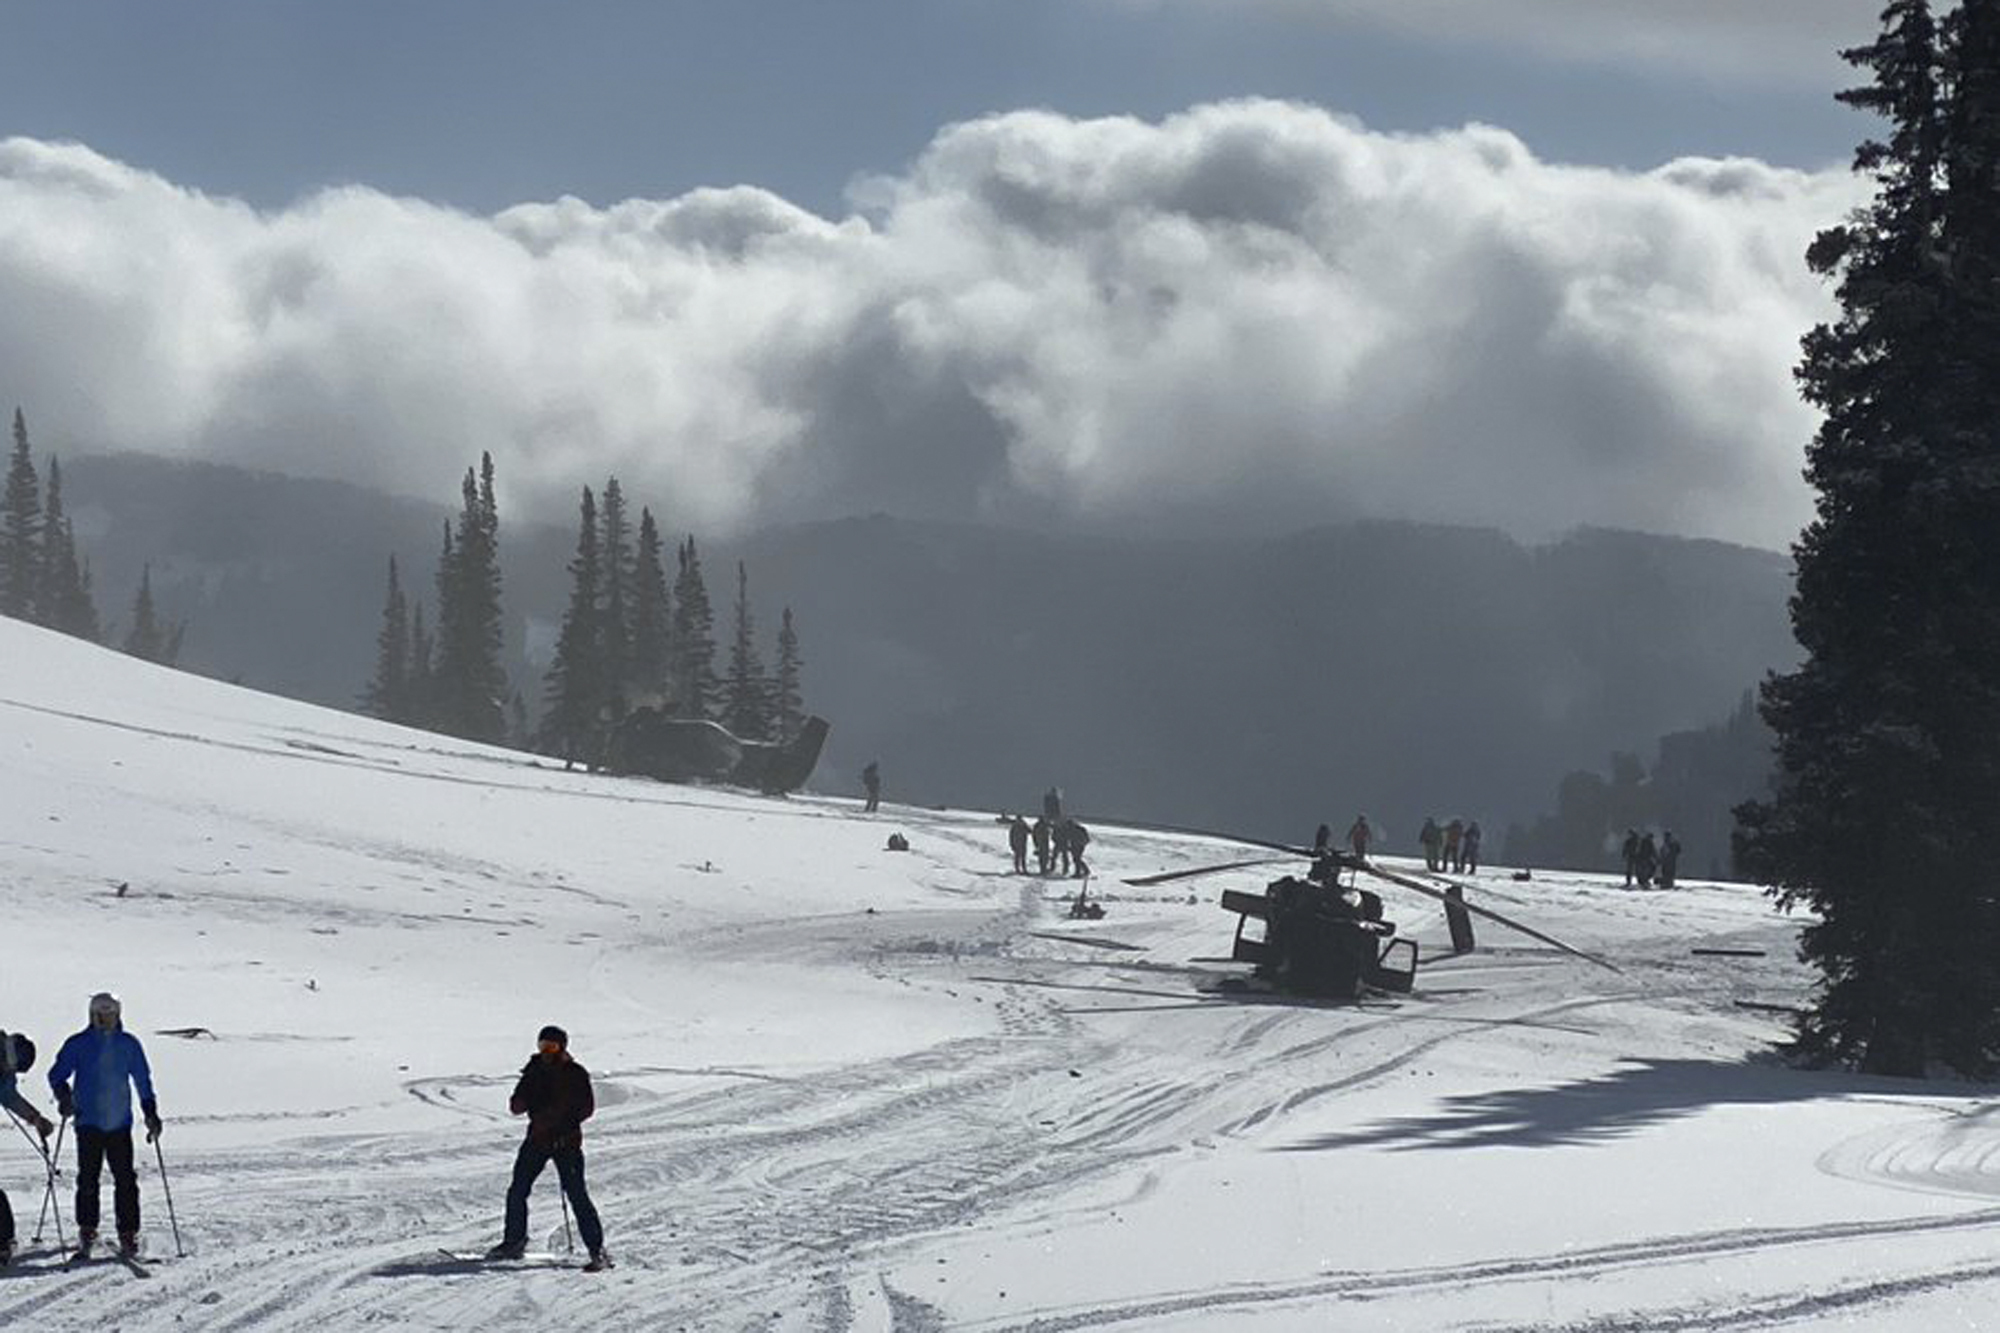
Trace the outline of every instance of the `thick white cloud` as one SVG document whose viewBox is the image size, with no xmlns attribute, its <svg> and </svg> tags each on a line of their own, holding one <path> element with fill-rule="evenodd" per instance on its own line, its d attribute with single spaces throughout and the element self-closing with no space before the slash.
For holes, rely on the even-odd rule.
<svg viewBox="0 0 2000 1333">
<path fill-rule="evenodd" d="M 905 174 L 856 186 L 856 216 L 832 223 L 749 187 L 597 209 L 570 198 L 478 217 L 356 188 L 326 191 L 275 213 L 201 195 L 72 145 L 0 142 L 0 396 L 24 404 L 43 446 L 141 449 L 333 476 L 449 499 L 463 465 L 492 448 L 513 510 L 566 521 L 577 486 L 617 472 L 630 494 L 701 530 L 878 508 L 912 514 L 1237 530 L 1367 514 L 1489 523 L 1532 534 L 1589 522 L 1783 543 L 1808 508 L 1797 470 L 1813 421 L 1790 384 L 1798 336 L 1829 304 L 1799 259 L 1808 237 L 1857 201 L 1854 181 L 1736 161 L 1683 160 L 1644 175 L 1546 164 L 1497 129 L 1387 137 L 1297 104 L 1249 102 L 1201 107 L 1158 124 L 1020 112 L 947 128 Z"/>
<path fill-rule="evenodd" d="M 1138 8 L 1249 6 L 1337 25 L 1357 23 L 1426 40 L 1447 40 L 1524 52 L 1577 65 L 1658 70 L 1780 85 L 1844 86 L 1858 77 L 1837 58 L 1839 50 L 1867 44 L 1878 30 L 1883 0 L 1102 0 L 1106 3 Z"/>
</svg>

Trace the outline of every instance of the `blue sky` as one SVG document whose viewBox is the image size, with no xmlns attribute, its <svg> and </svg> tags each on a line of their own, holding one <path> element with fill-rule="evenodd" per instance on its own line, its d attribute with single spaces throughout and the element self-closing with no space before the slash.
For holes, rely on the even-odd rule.
<svg viewBox="0 0 2000 1333">
<path fill-rule="evenodd" d="M 1810 509 L 1799 466 L 1814 425 L 1790 378 L 1800 337 L 1832 304 L 1800 259 L 1809 240 L 1863 197 L 1846 164 L 1870 123 L 1831 100 L 1852 78 L 1832 52 L 1872 36 L 1874 0 L 825 0 L 558 4 L 495 0 L 123 4 L 18 0 L 0 9 L 0 407 L 22 405 L 44 449 L 149 449 L 448 496 L 467 462 L 492 448 L 515 510 L 565 522 L 577 484 L 615 472 L 673 523 L 707 532 L 872 511 L 1007 523 L 1264 531 L 1365 515 L 1453 521 L 1538 536 L 1590 523 L 1784 546 Z"/>
<path fill-rule="evenodd" d="M 570 193 L 601 204 L 709 185 L 759 184 L 821 213 L 838 212 L 852 176 L 900 170 L 946 122 L 1034 106 L 1085 117 L 1126 112 L 1151 119 L 1196 103 L 1249 95 L 1305 100 L 1389 131 L 1426 131 L 1478 120 L 1510 129 L 1542 158 L 1642 169 L 1685 154 L 1744 155 L 1810 168 L 1846 158 L 1861 122 L 1830 100 L 1827 23 L 1799 23 L 1789 47 L 1773 45 L 1747 66 L 1735 57 L 1749 37 L 1719 28 L 1710 55 L 1551 52 L 1530 29 L 1562 24 L 1524 4 L 1518 30 L 1450 35 L 1396 30 L 1371 16 L 1372 4 L 1135 3 L 1112 0 L 623 0 L 554 4 L 521 0 L 270 0 L 233 4 L 105 4 L 86 0 L 12 0 L 0 22 L 0 132 L 73 141 L 188 185 L 271 207 L 326 184 L 355 182 L 482 211 Z"/>
</svg>

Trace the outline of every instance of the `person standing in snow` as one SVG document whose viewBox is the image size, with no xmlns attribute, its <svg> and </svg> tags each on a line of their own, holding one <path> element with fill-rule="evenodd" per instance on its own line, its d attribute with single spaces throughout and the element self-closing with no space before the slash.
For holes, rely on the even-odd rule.
<svg viewBox="0 0 2000 1333">
<path fill-rule="evenodd" d="M 1482 835 L 1478 821 L 1471 821 L 1466 825 L 1461 844 L 1461 872 L 1476 874 L 1479 868 L 1479 855 Z"/>
<path fill-rule="evenodd" d="M 1636 829 L 1628 828 L 1623 842 L 1622 851 L 1625 874 L 1625 887 L 1632 887 L 1635 881 L 1638 865 L 1640 842 Z"/>
<path fill-rule="evenodd" d="M 1445 826 L 1443 848 L 1441 858 L 1441 869 L 1448 869 L 1454 873 L 1462 872 L 1463 867 L 1461 845 L 1465 823 L 1460 819 L 1454 818 Z"/>
<path fill-rule="evenodd" d="M 866 794 L 864 812 L 874 812 L 878 809 L 881 789 L 881 780 L 878 763 L 872 760 L 864 767 L 862 778 Z"/>
<path fill-rule="evenodd" d="M 1062 827 L 1061 833 L 1065 852 L 1070 864 L 1072 877 L 1087 878 L 1090 872 L 1084 857 L 1085 850 L 1090 840 L 1090 835 L 1085 827 L 1073 819 L 1067 819 Z"/>
<path fill-rule="evenodd" d="M 1642 836 L 1635 858 L 1635 873 L 1638 885 L 1642 888 L 1650 888 L 1657 868 L 1658 856 L 1657 849 L 1653 835 L 1650 831 Z"/>
<path fill-rule="evenodd" d="M 1419 840 L 1424 850 L 1427 868 L 1432 871 L 1441 870 L 1440 857 L 1443 834 L 1434 817 L 1427 816 L 1420 832 Z"/>
<path fill-rule="evenodd" d="M 585 1271 L 600 1271 L 613 1265 L 604 1246 L 602 1223 L 586 1189 L 581 1125 L 594 1114 L 594 1096 L 587 1071 L 568 1052 L 566 1031 L 550 1024 L 538 1033 L 537 1052 L 524 1066 L 508 1103 L 511 1114 L 529 1116 L 527 1131 L 519 1149 L 506 1199 L 502 1241 L 487 1253 L 492 1259 L 518 1259 L 526 1253 L 528 1199 L 534 1183 L 551 1160 L 556 1164 L 561 1188 L 568 1198 L 590 1258 Z"/>
<path fill-rule="evenodd" d="M 61 1117 L 75 1120 L 77 1159 L 75 1218 L 78 1231 L 78 1255 L 87 1257 L 95 1243 L 100 1214 L 100 1179 L 107 1160 L 113 1177 L 114 1211 L 120 1254 L 130 1257 L 137 1254 L 141 1212 L 132 1138 L 131 1090 L 136 1088 L 149 1143 L 157 1142 L 162 1130 L 148 1062 L 140 1041 L 122 1027 L 122 1005 L 115 995 L 100 991 L 89 1001 L 89 1026 L 65 1040 L 47 1075 Z"/>
<path fill-rule="evenodd" d="M 1321 823 L 1316 830 L 1313 848 L 1313 857 L 1318 858 L 1323 856 L 1328 852 L 1331 841 L 1331 830 L 1329 824 Z"/>
<path fill-rule="evenodd" d="M 1363 860 L 1367 858 L 1373 834 L 1365 813 L 1359 815 L 1348 831 L 1347 837 L 1349 845 L 1355 856 Z"/>
<path fill-rule="evenodd" d="M 1664 889 L 1671 889 L 1675 887 L 1678 861 L 1682 846 L 1670 829 L 1664 832 L 1659 851 L 1659 864 L 1658 879 L 1660 887 Z"/>
<path fill-rule="evenodd" d="M 1008 836 L 1015 873 L 1027 873 L 1026 855 L 1031 836 L 1030 827 L 1021 815 L 1015 814 L 1010 822 Z"/>
<path fill-rule="evenodd" d="M 1052 836 L 1054 831 L 1050 822 L 1045 816 L 1037 820 L 1030 830 L 1038 864 L 1039 873 L 1046 876 L 1050 873 L 1053 863 Z"/>
<path fill-rule="evenodd" d="M 25 1035 L 0 1032 L 0 1105 L 35 1129 L 40 1136 L 45 1154 L 47 1141 L 55 1127 L 18 1090 L 16 1077 L 32 1067 L 36 1054 L 34 1044 Z M 0 1269 L 11 1263 L 16 1238 L 15 1223 L 5 1189 L 0 1187 Z"/>
<path fill-rule="evenodd" d="M 1062 820 L 1062 795 L 1059 787 L 1051 786 L 1045 793 L 1043 799 L 1043 814 L 1052 826 L 1059 826 Z"/>
</svg>

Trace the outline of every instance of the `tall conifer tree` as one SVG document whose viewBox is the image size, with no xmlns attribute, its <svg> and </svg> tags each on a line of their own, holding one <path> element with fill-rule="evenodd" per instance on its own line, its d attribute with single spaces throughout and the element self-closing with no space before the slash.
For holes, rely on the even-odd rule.
<svg viewBox="0 0 2000 1333">
<path fill-rule="evenodd" d="M 94 642 L 100 635 L 99 621 L 92 594 L 90 573 L 77 556 L 73 526 L 64 509 L 59 461 L 53 454 L 49 461 L 42 523 L 40 560 L 41 589 L 37 599 L 36 620 L 52 629 Z"/>
<path fill-rule="evenodd" d="M 800 734 L 805 718 L 802 691 L 802 658 L 792 610 L 788 605 L 783 609 L 781 625 L 777 641 L 777 663 L 772 692 L 773 718 L 777 740 L 788 744 Z"/>
<path fill-rule="evenodd" d="M 600 534 L 602 592 L 601 667 L 613 727 L 627 710 L 627 693 L 632 690 L 632 645 L 636 571 L 629 519 L 620 485 L 615 475 L 606 481 L 601 509 Z"/>
<path fill-rule="evenodd" d="M 543 748 L 568 760 L 595 764 L 602 755 L 601 713 L 607 692 L 602 673 L 601 550 L 596 501 L 589 487 L 582 490 L 577 548 L 569 567 L 573 585 L 552 662 L 545 678 L 545 710 L 540 731 Z"/>
<path fill-rule="evenodd" d="M 678 572 L 673 591 L 673 627 L 672 644 L 677 701 L 680 713 L 685 717 L 715 718 L 720 710 L 720 689 L 714 666 L 713 612 L 694 538 L 690 534 L 678 550 Z"/>
<path fill-rule="evenodd" d="M 405 723 L 412 722 L 410 673 L 411 629 L 407 600 L 401 587 L 396 556 L 389 556 L 387 589 L 381 626 L 378 632 L 376 672 L 363 693 L 363 705 L 374 717 Z"/>
<path fill-rule="evenodd" d="M 507 681 L 500 660 L 502 637 L 501 581 L 497 547 L 498 525 L 491 454 L 483 454 L 478 476 L 469 467 L 462 482 L 462 508 L 455 534 L 448 527 L 446 549 L 438 573 L 437 657 L 433 670 L 433 692 L 437 713 L 434 725 L 445 732 L 471 739 L 498 742 L 505 738 Z"/>
<path fill-rule="evenodd" d="M 12 422 L 12 445 L 4 489 L 0 497 L 0 613 L 25 620 L 34 616 L 42 582 L 41 559 L 42 504 L 38 477 L 33 463 L 24 416 L 17 407 Z"/>
<path fill-rule="evenodd" d="M 739 560 L 737 592 L 733 612 L 733 630 L 727 674 L 723 687 L 723 723 L 732 733 L 745 740 L 768 740 L 771 733 L 770 685 L 755 644 L 754 622 L 747 591 L 747 572 L 744 562 Z"/>
<path fill-rule="evenodd" d="M 673 697 L 671 650 L 671 597 L 665 571 L 661 538 L 650 510 L 642 508 L 635 562 L 633 593 L 631 655 L 635 698 Z"/>
<path fill-rule="evenodd" d="M 123 642 L 123 651 L 129 655 L 162 665 L 172 666 L 177 663 L 185 628 L 185 622 L 163 620 L 158 614 L 151 587 L 149 562 L 142 567 L 142 577 L 134 598 L 132 622 Z"/>
<path fill-rule="evenodd" d="M 1840 98 L 1887 121 L 1887 137 L 1861 145 L 1854 166 L 1875 180 L 1873 202 L 1812 242 L 1809 267 L 1837 280 L 1838 318 L 1808 333 L 1798 376 L 1804 396 L 1825 415 L 1807 456 L 1818 512 L 1793 549 L 1798 572 L 1792 623 L 1806 658 L 1798 670 L 1766 681 L 1761 706 L 1778 739 L 1779 776 L 1771 799 L 1739 808 L 1739 861 L 1786 905 L 1808 904 L 1819 918 L 1802 930 L 1801 952 L 1822 971 L 1822 986 L 1797 1035 L 1806 1054 L 1883 1073 L 1918 1074 L 1939 1059 L 1967 1073 L 1988 1073 L 2000 1051 L 2000 874 L 1989 854 L 2000 833 L 2000 451 L 1992 389 L 2000 351 L 1993 322 L 1995 246 L 1991 164 L 2000 142 L 1991 110 L 1993 3 L 1966 5 L 1947 53 L 1925 0 L 1892 0 L 1878 41 L 1843 54 L 1873 80 Z"/>
</svg>

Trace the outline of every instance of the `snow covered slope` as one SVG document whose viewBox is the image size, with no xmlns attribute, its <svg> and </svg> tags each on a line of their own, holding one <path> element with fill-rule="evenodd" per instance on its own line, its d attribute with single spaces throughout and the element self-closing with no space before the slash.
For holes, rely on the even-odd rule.
<svg viewBox="0 0 2000 1333">
<path fill-rule="evenodd" d="M 110 1265 L 62 1271 L 53 1232 L 0 1282 L 0 1327 L 31 1329 L 1094 1329 L 1981 1327 L 2000 1296 L 2000 1117 L 1984 1089 L 1792 1072 L 1754 1055 L 1779 1031 L 1767 1010 L 1804 994 L 1787 924 L 1741 886 L 1641 894 L 1582 877 L 1479 876 L 1484 902 L 1615 960 L 1616 974 L 1481 924 L 1481 952 L 1424 968 L 1416 995 L 1338 1008 L 1216 992 L 1232 922 L 1215 900 L 1268 877 L 1254 869 L 1133 890 L 1119 878 L 1241 856 L 1233 844 L 1095 826 L 1103 922 L 1064 920 L 1065 883 L 1007 875 L 1004 829 L 989 814 L 884 807 L 609 779 L 175 674 L 0 619 L 0 1023 L 53 1048 L 98 988 L 116 989 L 153 1059 L 185 1248 L 143 1280 Z M 435 1254 L 491 1242 L 520 1125 L 504 1114 L 510 1082 L 543 1022 L 563 1023 L 600 1090 L 586 1148 L 617 1271 L 479 1271 Z M 26 1241 L 42 1194 L 39 1161 L 11 1129 L 0 1167 Z M 1445 941 L 1434 903 L 1389 888 L 1390 912 L 1432 952 Z M 150 1255 L 175 1250 L 155 1167 L 142 1171 Z M 563 1246 L 552 1171 L 534 1201 L 535 1243 Z M 1762 959 L 1693 955 L 1713 946 L 1765 949 Z"/>
</svg>

